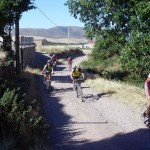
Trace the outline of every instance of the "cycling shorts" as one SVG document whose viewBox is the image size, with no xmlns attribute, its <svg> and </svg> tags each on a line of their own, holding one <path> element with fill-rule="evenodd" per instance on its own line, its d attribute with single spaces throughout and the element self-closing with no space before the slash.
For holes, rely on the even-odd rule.
<svg viewBox="0 0 150 150">
<path fill-rule="evenodd" d="M 45 70 L 44 73 L 44 75 L 48 75 L 51 74 L 52 71 Z"/>
</svg>

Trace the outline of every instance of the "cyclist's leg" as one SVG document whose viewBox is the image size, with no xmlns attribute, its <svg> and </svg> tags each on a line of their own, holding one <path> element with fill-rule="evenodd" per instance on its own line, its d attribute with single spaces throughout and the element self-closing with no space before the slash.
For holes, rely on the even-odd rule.
<svg viewBox="0 0 150 150">
<path fill-rule="evenodd" d="M 147 105 L 147 109 L 143 114 L 144 119 L 145 118 L 144 122 L 148 127 L 150 124 L 150 105 L 148 100 Z"/>
<path fill-rule="evenodd" d="M 51 76 L 52 72 L 49 72 L 48 77 L 48 78 L 51 82 Z"/>
<path fill-rule="evenodd" d="M 46 82 L 48 79 L 48 74 L 46 74 Z"/>
<path fill-rule="evenodd" d="M 69 61 L 68 66 L 68 67 L 71 72 L 71 66 Z"/>
<path fill-rule="evenodd" d="M 44 85 L 46 82 L 46 74 L 45 73 L 43 74 L 44 78 Z"/>
<path fill-rule="evenodd" d="M 72 62 L 70 62 L 70 70 L 72 70 Z"/>
<path fill-rule="evenodd" d="M 51 71 L 48 75 L 49 82 L 49 86 L 51 86 Z"/>
<path fill-rule="evenodd" d="M 75 83 L 76 85 L 75 81 L 75 77 L 73 77 L 73 87 L 74 91 L 76 87 L 74 86 L 76 86 Z"/>
<path fill-rule="evenodd" d="M 148 117 L 150 120 L 150 102 L 148 100 L 147 112 Z"/>
</svg>

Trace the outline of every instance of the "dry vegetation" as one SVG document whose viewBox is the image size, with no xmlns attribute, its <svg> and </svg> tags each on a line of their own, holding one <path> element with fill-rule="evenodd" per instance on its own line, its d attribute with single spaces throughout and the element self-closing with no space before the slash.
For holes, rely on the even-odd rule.
<svg viewBox="0 0 150 150">
<path fill-rule="evenodd" d="M 144 89 L 142 89 L 138 87 L 124 83 L 115 81 L 108 80 L 100 78 L 96 78 L 98 79 L 88 80 L 87 79 L 87 83 L 92 87 L 99 91 L 99 92 L 112 93 L 112 98 L 113 98 L 124 103 L 129 106 L 135 109 L 140 109 L 142 105 L 146 102 L 146 98 L 144 93 Z"/>
<path fill-rule="evenodd" d="M 55 45 L 57 46 L 51 45 L 53 46 L 39 46 L 37 47 L 37 51 L 40 51 L 48 53 L 55 53 L 53 52 L 58 53 L 59 53 L 63 51 L 67 51 L 68 50 L 68 46 Z M 77 47 L 74 46 L 70 46 L 69 49 L 73 49 Z"/>
<path fill-rule="evenodd" d="M 39 86 L 36 78 L 35 75 L 39 75 L 41 71 L 39 70 L 41 69 L 34 69 L 27 67 L 23 73 L 22 72 L 22 77 L 23 77 L 29 80 L 30 81 L 30 85 L 28 85 L 27 95 L 26 97 L 27 101 L 36 100 L 36 103 L 38 103 L 37 107 L 39 107 L 39 103 L 41 103 L 41 94 Z"/>
</svg>

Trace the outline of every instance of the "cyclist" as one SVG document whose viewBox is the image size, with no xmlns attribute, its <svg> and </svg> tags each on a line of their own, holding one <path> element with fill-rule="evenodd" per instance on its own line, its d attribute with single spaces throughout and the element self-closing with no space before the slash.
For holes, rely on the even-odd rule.
<svg viewBox="0 0 150 150">
<path fill-rule="evenodd" d="M 72 65 L 73 61 L 72 57 L 70 56 L 67 60 L 68 65 Z"/>
<path fill-rule="evenodd" d="M 73 81 L 74 84 L 75 79 L 77 79 L 81 77 L 81 75 L 84 80 L 85 78 L 84 72 L 83 74 L 81 67 L 79 66 L 81 65 L 75 65 L 75 66 L 72 70 L 70 76 Z"/>
<path fill-rule="evenodd" d="M 146 80 L 145 81 L 145 92 L 147 99 L 147 110 L 148 120 L 147 120 L 150 125 L 150 72 Z"/>
<path fill-rule="evenodd" d="M 54 54 L 51 56 L 50 57 L 53 64 L 54 65 L 56 65 L 57 59 L 57 58 L 56 54 Z"/>
<path fill-rule="evenodd" d="M 51 80 L 51 74 L 55 73 L 53 71 L 53 64 L 51 60 L 48 60 L 46 65 L 44 67 L 42 71 L 42 72 L 44 75 L 44 83 L 46 83 L 46 78 L 49 76 Z"/>
<path fill-rule="evenodd" d="M 71 71 L 73 60 L 71 56 L 67 59 L 67 63 Z"/>
</svg>

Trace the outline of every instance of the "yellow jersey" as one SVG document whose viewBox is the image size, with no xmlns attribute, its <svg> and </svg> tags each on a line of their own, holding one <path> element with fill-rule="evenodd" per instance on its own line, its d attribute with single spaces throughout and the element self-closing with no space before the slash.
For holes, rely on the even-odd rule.
<svg viewBox="0 0 150 150">
<path fill-rule="evenodd" d="M 77 77 L 81 75 L 81 70 L 80 69 L 77 69 L 73 70 L 73 76 L 76 76 Z"/>
</svg>

